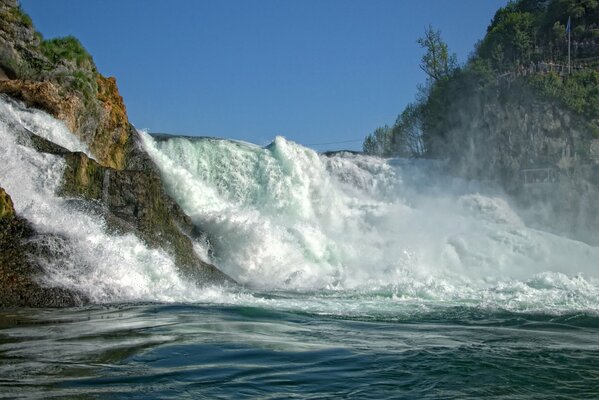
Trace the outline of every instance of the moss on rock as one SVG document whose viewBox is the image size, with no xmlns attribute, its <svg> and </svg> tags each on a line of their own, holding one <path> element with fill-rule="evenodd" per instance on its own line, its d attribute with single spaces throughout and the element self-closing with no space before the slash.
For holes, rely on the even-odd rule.
<svg viewBox="0 0 599 400">
<path fill-rule="evenodd" d="M 64 196 L 96 201 L 103 207 L 105 219 L 109 228 L 119 233 L 134 233 L 151 247 L 164 249 L 173 256 L 176 263 L 184 274 L 194 278 L 199 282 L 206 281 L 232 281 L 213 266 L 202 261 L 196 256 L 191 237 L 196 232 L 190 219 L 164 190 L 159 174 L 151 169 L 127 170 L 116 170 L 102 166 L 81 152 L 63 154 L 67 166 L 64 173 L 60 194 Z"/>
<path fill-rule="evenodd" d="M 14 207 L 12 201 L 10 197 L 5 191 L 3 188 L 0 188 L 0 219 L 7 218 L 14 216 Z"/>
<path fill-rule="evenodd" d="M 61 189 L 61 193 L 73 196 L 81 197 L 92 200 L 101 200 L 102 196 L 103 179 L 106 169 L 101 167 L 98 163 L 88 157 L 84 153 L 77 152 L 65 154 L 64 158 L 67 164 L 63 178 L 63 183 Z"/>
</svg>

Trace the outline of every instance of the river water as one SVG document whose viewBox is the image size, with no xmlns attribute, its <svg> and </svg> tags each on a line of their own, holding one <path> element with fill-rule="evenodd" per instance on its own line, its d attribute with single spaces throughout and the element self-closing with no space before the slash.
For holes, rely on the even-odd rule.
<svg viewBox="0 0 599 400">
<path fill-rule="evenodd" d="M 310 302 L 314 293 L 263 293 L 254 295 L 266 303 L 262 306 L 199 304 L 126 304 L 67 310 L 5 312 L 0 315 L 0 398 L 223 398 L 460 398 L 500 398 L 505 399 L 538 398 L 599 398 L 599 316 L 582 313 L 556 315 L 517 313 L 483 310 L 476 307 L 442 306 L 407 304 L 382 295 L 372 302 L 394 303 L 396 311 L 360 315 L 279 309 L 266 305 L 270 302 Z M 335 295 L 317 297 L 324 301 L 344 303 Z"/>
<path fill-rule="evenodd" d="M 527 226 L 525 217 L 502 191 L 490 185 L 448 176 L 441 161 L 380 159 L 357 154 L 342 153 L 325 156 L 278 136 L 268 147 L 214 138 L 154 137 L 142 132 L 143 145 L 160 169 L 167 190 L 205 235 L 194 242 L 196 254 L 239 281 L 240 286 L 199 286 L 180 276 L 170 254 L 149 247 L 136 236 L 112 233 L 96 212 L 56 195 L 65 165 L 61 157 L 34 152 L 15 133 L 24 127 L 71 150 L 90 152 L 60 121 L 5 98 L 0 98 L 0 184 L 12 196 L 17 211 L 38 229 L 61 237 L 58 262 L 44 266 L 44 283 L 81 291 L 94 301 L 91 307 L 61 310 L 7 310 L 0 312 L 0 398 L 483 398 L 598 398 L 599 390 L 599 248 Z"/>
</svg>

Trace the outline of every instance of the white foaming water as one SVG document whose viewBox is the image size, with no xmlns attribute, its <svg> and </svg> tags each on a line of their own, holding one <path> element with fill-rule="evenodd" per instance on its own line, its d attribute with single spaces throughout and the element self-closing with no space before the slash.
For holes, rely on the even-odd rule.
<svg viewBox="0 0 599 400">
<path fill-rule="evenodd" d="M 41 137 L 57 144 L 73 152 L 79 151 L 85 153 L 89 158 L 94 158 L 89 151 L 88 146 L 79 141 L 77 137 L 71 133 L 63 122 L 54 118 L 46 113 L 27 108 L 15 101 L 4 97 L 0 99 L 0 119 L 5 123 L 8 128 L 19 126 Z"/>
<path fill-rule="evenodd" d="M 442 173 L 442 166 L 427 161 L 386 160 L 346 153 L 328 157 L 279 137 L 266 148 L 219 139 L 176 137 L 159 141 L 144 133 L 145 148 L 161 169 L 168 190 L 199 227 L 207 233 L 211 242 L 214 263 L 234 278 L 250 287 L 267 290 L 342 290 L 348 293 L 375 293 L 381 289 L 393 300 L 418 299 L 436 301 L 472 302 L 529 308 L 556 307 L 598 309 L 599 248 L 526 227 L 502 195 L 474 183 L 450 178 Z"/>
<path fill-rule="evenodd" d="M 345 315 L 399 314 L 422 311 L 429 306 L 458 305 L 542 312 L 583 310 L 599 312 L 598 249 L 585 244 L 527 228 L 503 197 L 472 183 L 448 178 L 435 163 L 386 160 L 348 154 L 326 157 L 279 137 L 266 148 L 226 140 L 173 138 L 162 142 L 143 135 L 147 150 L 160 167 L 169 191 L 210 239 L 212 248 L 197 250 L 211 255 L 215 264 L 248 287 L 278 291 L 275 296 L 215 287 L 200 289 L 180 278 L 172 259 L 162 251 L 150 249 L 135 236 L 110 234 L 96 212 L 56 195 L 65 165 L 60 157 L 39 153 L 17 142 L 15 131 L 23 127 L 72 151 L 88 151 L 63 124 L 44 113 L 27 109 L 18 104 L 0 97 L 0 184 L 13 198 L 18 213 L 31 221 L 39 232 L 51 234 L 40 238 L 55 248 L 56 259 L 44 266 L 48 283 L 81 291 L 97 302 L 138 301 L 186 301 L 251 305 Z"/>
<path fill-rule="evenodd" d="M 24 126 L 50 140 L 71 150 L 86 151 L 86 147 L 59 122 L 41 111 L 28 110 L 17 104 L 0 98 L 0 184 L 12 197 L 17 213 L 30 221 L 40 233 L 50 233 L 39 240 L 47 240 L 47 245 L 52 246 L 60 257 L 45 265 L 46 279 L 52 285 L 80 290 L 96 302 L 106 302 L 140 300 L 184 301 L 198 298 L 198 289 L 193 285 L 179 278 L 176 267 L 170 257 L 164 252 L 147 248 L 142 241 L 133 235 L 112 235 L 107 232 L 102 219 L 89 210 L 85 210 L 54 194 L 60 185 L 65 164 L 61 158 L 53 155 L 39 153 L 28 147 L 18 144 L 15 129 Z"/>
</svg>

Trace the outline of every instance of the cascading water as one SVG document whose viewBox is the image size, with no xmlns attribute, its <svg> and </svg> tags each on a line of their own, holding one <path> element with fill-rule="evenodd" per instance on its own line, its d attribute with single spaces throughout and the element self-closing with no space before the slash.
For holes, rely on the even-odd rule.
<svg viewBox="0 0 599 400">
<path fill-rule="evenodd" d="M 195 286 L 179 278 L 176 267 L 170 257 L 161 251 L 149 249 L 136 236 L 108 234 L 102 219 L 91 210 L 86 210 L 54 194 L 60 185 L 65 164 L 61 157 L 40 153 L 27 146 L 19 144 L 16 131 L 25 128 L 72 151 L 87 151 L 87 147 L 78 141 L 63 123 L 40 111 L 27 109 L 15 102 L 4 98 L 0 98 L 0 178 L 0 184 L 12 197 L 17 213 L 31 222 L 39 232 L 57 235 L 54 240 L 49 236 L 51 243 L 47 243 L 59 257 L 45 265 L 46 280 L 52 285 L 74 289 L 82 292 L 96 302 L 109 302 L 139 300 L 190 300 L 198 297 Z"/>
<path fill-rule="evenodd" d="M 158 165 L 171 194 L 210 240 L 210 248 L 195 246 L 217 266 L 246 286 L 249 290 L 201 289 L 179 277 L 172 259 L 162 251 L 149 249 L 135 236 L 109 233 L 98 214 L 55 194 L 65 166 L 61 157 L 37 152 L 18 142 L 15 130 L 25 128 L 72 151 L 89 151 L 62 123 L 40 111 L 33 111 L 5 98 L 0 99 L 1 184 L 13 198 L 18 212 L 34 224 L 37 230 L 63 239 L 52 243 L 60 260 L 46 265 L 46 280 L 53 285 L 77 289 L 99 303 L 141 300 L 268 304 L 273 307 L 332 312 L 351 310 L 368 314 L 371 310 L 396 312 L 399 304 L 415 303 L 480 305 L 518 310 L 599 310 L 599 248 L 526 227 L 501 193 L 479 184 L 445 176 L 442 165 L 429 161 L 386 160 L 347 153 L 325 156 L 279 137 L 267 148 L 221 139 L 176 137 L 157 139 L 142 133 L 146 149 Z M 293 291 L 294 297 L 269 299 L 251 290 L 272 292 Z"/>
<path fill-rule="evenodd" d="M 197 243 L 198 251 L 246 287 L 199 287 L 179 277 L 172 259 L 164 252 L 150 249 L 136 236 L 111 234 L 96 211 L 86 209 L 81 202 L 56 196 L 65 166 L 62 157 L 36 152 L 16 136 L 24 127 L 69 149 L 88 151 L 63 125 L 42 112 L 30 110 L 0 97 L 0 184 L 12 196 L 18 213 L 30 221 L 57 256 L 43 267 L 49 284 L 75 289 L 99 303 L 118 303 L 63 310 L 12 310 L 0 312 L 0 398 L 99 397 L 290 398 L 487 398 L 491 397 L 544 398 L 598 398 L 599 248 L 526 227 L 501 193 L 480 184 L 447 177 L 441 165 L 428 161 L 385 160 L 346 153 L 327 157 L 279 137 L 267 148 L 225 140 L 189 138 L 155 139 L 144 133 L 144 145 L 161 170 L 168 190 L 209 239 L 210 248 Z"/>
<path fill-rule="evenodd" d="M 326 157 L 278 136 L 266 149 L 250 144 L 218 139 L 174 137 L 155 139 L 144 133 L 145 148 L 161 169 L 168 190 L 199 227 L 209 235 L 214 263 L 237 280 L 251 287 L 263 290 L 290 290 L 335 292 L 384 293 L 396 299 L 486 303 L 492 306 L 529 309 L 598 308 L 599 248 L 526 227 L 500 193 L 480 184 L 447 177 L 438 163 L 428 161 L 386 160 L 346 153 Z"/>
</svg>

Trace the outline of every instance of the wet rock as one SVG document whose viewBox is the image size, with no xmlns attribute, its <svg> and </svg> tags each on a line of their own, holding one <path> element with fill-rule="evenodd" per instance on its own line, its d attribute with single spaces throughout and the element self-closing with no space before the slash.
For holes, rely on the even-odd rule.
<svg viewBox="0 0 599 400">
<path fill-rule="evenodd" d="M 200 260 L 194 252 L 192 239 L 202 236 L 176 203 L 166 193 L 157 167 L 143 149 L 138 133 L 128 120 L 125 106 L 114 78 L 104 77 L 97 70 L 92 58 L 74 37 L 44 41 L 16 0 L 0 0 L 0 92 L 35 108 L 43 110 L 63 121 L 80 140 L 87 144 L 95 160 L 82 153 L 71 152 L 20 127 L 15 127 L 15 132 L 21 144 L 30 146 L 38 151 L 55 154 L 64 158 L 66 165 L 60 195 L 76 202 L 82 202 L 87 209 L 97 209 L 100 217 L 105 219 L 109 228 L 116 232 L 135 234 L 151 247 L 163 249 L 172 255 L 183 274 L 199 283 L 232 281 L 213 266 Z M 62 288 L 47 288 L 40 284 L 44 263 L 60 264 L 60 253 L 46 243 L 61 241 L 58 237 L 49 238 L 37 232 L 27 221 L 15 214 L 9 197 L 3 191 L 0 195 L 1 234 L 0 251 L 0 307 L 17 306 L 47 307 L 77 305 L 87 301 L 83 296 Z"/>
<path fill-rule="evenodd" d="M 40 236 L 26 220 L 16 215 L 9 196 L 4 190 L 0 188 L 0 206 L 3 211 L 0 217 L 0 308 L 21 307 L 63 307 L 83 305 L 89 300 L 82 294 L 65 288 L 51 287 L 43 282 L 43 262 L 50 262 L 53 255 L 37 240 Z"/>
<path fill-rule="evenodd" d="M 3 188 L 0 188 L 0 219 L 9 218 L 13 217 L 15 212 L 14 211 L 14 207 L 12 201 L 10 197 Z"/>
<path fill-rule="evenodd" d="M 199 283 L 233 281 L 213 266 L 200 260 L 194 252 L 192 238 L 199 236 L 190 219 L 164 190 L 160 175 L 152 169 L 124 170 L 117 170 L 101 166 L 81 152 L 69 153 L 63 154 L 67 164 L 60 195 L 80 198 L 97 202 L 102 206 L 104 217 L 109 227 L 118 233 L 133 233 L 142 239 L 151 247 L 164 249 L 172 255 L 183 274 L 194 279 Z"/>
</svg>

